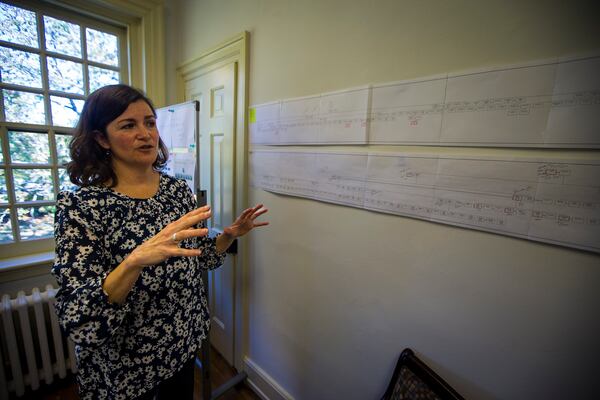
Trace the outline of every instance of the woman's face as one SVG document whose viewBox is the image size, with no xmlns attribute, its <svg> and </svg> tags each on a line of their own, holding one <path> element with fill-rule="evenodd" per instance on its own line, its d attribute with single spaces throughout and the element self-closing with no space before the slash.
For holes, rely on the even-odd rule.
<svg viewBox="0 0 600 400">
<path fill-rule="evenodd" d="M 149 105 L 143 99 L 130 104 L 126 110 L 114 120 L 108 124 L 106 129 L 107 137 L 105 138 L 100 136 L 96 138 L 99 144 L 104 148 L 111 151 L 113 164 L 128 168 L 147 168 L 152 166 L 158 155 L 159 133 L 156 126 L 156 119 Z"/>
</svg>

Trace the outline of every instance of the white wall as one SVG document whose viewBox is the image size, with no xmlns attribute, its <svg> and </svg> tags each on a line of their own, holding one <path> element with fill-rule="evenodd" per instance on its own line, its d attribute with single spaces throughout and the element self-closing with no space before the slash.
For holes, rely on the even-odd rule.
<svg viewBox="0 0 600 400">
<path fill-rule="evenodd" d="M 250 260 L 248 357 L 295 399 L 377 399 L 385 389 L 400 351 L 408 346 L 468 399 L 537 399 L 592 398 L 591 385 L 600 371 L 595 360 L 600 356 L 598 310 L 600 303 L 600 256 L 589 253 L 512 238 L 251 190 L 250 201 L 268 204 L 271 227 L 252 234 Z M 508 64 L 600 49 L 600 26 L 597 22 L 598 6 L 582 1 L 473 1 L 226 0 L 179 1 L 168 3 L 168 67 L 170 102 L 176 100 L 174 67 L 244 30 L 251 31 L 250 104 L 369 84 L 479 67 Z M 554 151 L 475 149 L 440 149 L 447 152 L 554 155 Z M 569 151 L 556 154 L 598 159 L 600 154 L 594 151 Z M 416 150 L 398 146 L 390 150 Z"/>
</svg>

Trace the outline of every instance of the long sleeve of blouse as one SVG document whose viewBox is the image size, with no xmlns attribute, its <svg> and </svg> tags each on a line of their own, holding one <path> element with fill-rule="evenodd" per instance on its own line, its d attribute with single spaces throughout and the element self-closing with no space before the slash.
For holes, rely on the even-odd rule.
<svg viewBox="0 0 600 400">
<path fill-rule="evenodd" d="M 90 201 L 70 192 L 61 192 L 58 197 L 55 221 L 55 233 L 56 247 L 55 262 L 52 272 L 60 286 L 56 298 L 56 308 L 62 328 L 76 344 L 100 345 L 118 329 L 129 309 L 129 304 L 118 305 L 110 303 L 102 285 L 106 277 L 111 271 L 111 256 L 107 253 L 104 241 L 105 234 L 100 212 L 92 206 L 99 200 Z"/>
</svg>

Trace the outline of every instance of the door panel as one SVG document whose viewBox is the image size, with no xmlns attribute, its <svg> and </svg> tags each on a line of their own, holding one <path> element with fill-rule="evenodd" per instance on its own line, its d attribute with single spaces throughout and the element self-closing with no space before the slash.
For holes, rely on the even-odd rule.
<svg viewBox="0 0 600 400">
<path fill-rule="evenodd" d="M 223 217 L 225 211 L 225 207 L 223 203 L 226 198 L 225 194 L 223 192 L 224 185 L 223 184 L 223 160 L 226 158 L 223 153 L 225 150 L 223 134 L 212 134 L 210 144 L 211 142 L 211 186 L 212 200 L 211 207 L 213 211 L 213 215 L 212 224 L 213 228 L 222 231 L 224 226 Z"/>
<path fill-rule="evenodd" d="M 200 101 L 200 178 L 201 188 L 207 191 L 207 201 L 212 210 L 212 217 L 207 223 L 211 236 L 222 232 L 224 227 L 232 223 L 234 219 L 235 179 L 234 146 L 235 108 L 236 81 L 235 77 L 236 63 L 230 63 L 193 79 L 186 83 L 186 99 Z M 229 363 L 233 365 L 234 331 L 235 255 L 228 255 L 222 267 L 210 272 L 208 285 L 211 325 L 210 341 Z"/>
</svg>

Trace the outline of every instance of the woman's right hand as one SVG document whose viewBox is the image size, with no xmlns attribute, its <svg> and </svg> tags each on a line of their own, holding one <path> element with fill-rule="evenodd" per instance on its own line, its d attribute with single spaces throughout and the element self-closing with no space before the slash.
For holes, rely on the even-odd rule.
<svg viewBox="0 0 600 400">
<path fill-rule="evenodd" d="M 206 236 L 209 230 L 204 228 L 197 229 L 192 227 L 202 221 L 208 219 L 211 215 L 210 206 L 205 206 L 194 210 L 186 214 L 177 220 L 169 224 L 157 234 L 134 249 L 127 258 L 127 264 L 143 267 L 157 264 L 171 257 L 178 256 L 199 256 L 202 252 L 197 249 L 186 249 L 179 247 L 181 241 L 189 238 Z"/>
</svg>

